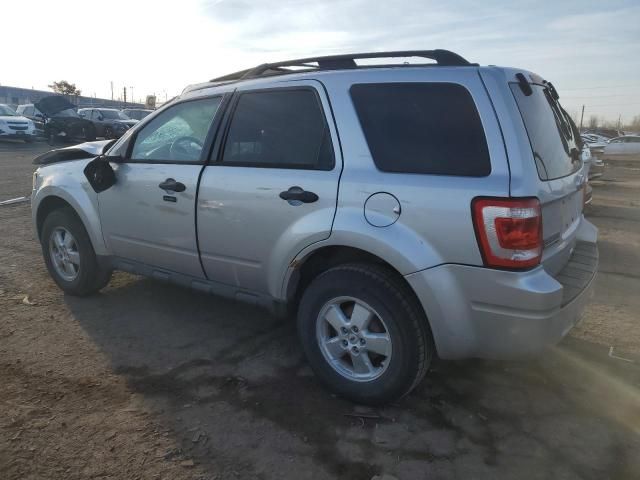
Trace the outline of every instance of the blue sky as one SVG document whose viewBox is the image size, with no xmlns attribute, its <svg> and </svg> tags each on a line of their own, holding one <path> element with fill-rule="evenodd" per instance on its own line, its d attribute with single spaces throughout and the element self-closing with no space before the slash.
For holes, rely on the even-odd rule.
<svg viewBox="0 0 640 480">
<path fill-rule="evenodd" d="M 446 48 L 457 52 L 474 62 L 527 68 L 554 82 L 568 111 L 578 111 L 582 104 L 586 105 L 585 117 L 594 113 L 616 121 L 620 113 L 625 121 L 640 113 L 640 2 L 618 0 L 606 1 L 440 1 L 401 0 L 382 2 L 367 0 L 182 0 L 178 2 L 164 2 L 112 0 L 107 2 L 67 0 L 64 15 L 57 3 L 37 0 L 28 3 L 41 15 L 29 15 L 31 31 L 43 31 L 43 36 L 29 34 L 28 56 L 17 49 L 5 50 L 0 57 L 0 84 L 43 88 L 54 80 L 64 78 L 76 82 L 86 95 L 110 96 L 109 81 L 113 80 L 119 92 L 123 86 L 133 87 L 137 97 L 151 93 L 173 96 L 186 85 L 256 64 L 301 56 L 361 51 Z M 25 35 L 24 22 L 7 20 L 24 18 L 23 2 L 8 2 L 3 8 L 3 32 L 11 37 Z M 58 18 L 67 25 L 50 36 L 51 18 Z M 46 50 L 55 37 L 53 53 L 37 54 Z M 72 46 L 79 35 L 84 40 L 81 44 Z"/>
</svg>

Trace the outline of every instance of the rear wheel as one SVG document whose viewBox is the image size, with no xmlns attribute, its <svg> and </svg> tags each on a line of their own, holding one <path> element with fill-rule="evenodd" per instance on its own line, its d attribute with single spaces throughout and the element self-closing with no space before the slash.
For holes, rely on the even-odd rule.
<svg viewBox="0 0 640 480">
<path fill-rule="evenodd" d="M 63 291 L 72 295 L 82 296 L 94 293 L 106 286 L 111 276 L 111 271 L 100 266 L 84 226 L 76 214 L 69 208 L 63 208 L 52 212 L 47 216 L 43 224 L 41 235 L 41 244 L 46 266 L 53 279 Z"/>
<path fill-rule="evenodd" d="M 418 384 L 428 369 L 434 350 L 432 338 L 428 323 L 412 292 L 393 271 L 377 265 L 349 264 L 330 269 L 315 279 L 303 294 L 298 313 L 298 328 L 301 342 L 313 370 L 331 390 L 356 402 L 375 405 L 390 402 L 407 394 Z"/>
<path fill-rule="evenodd" d="M 114 134 L 113 131 L 111 127 L 107 127 L 105 128 L 104 137 L 106 139 L 112 139 L 114 138 Z"/>
</svg>

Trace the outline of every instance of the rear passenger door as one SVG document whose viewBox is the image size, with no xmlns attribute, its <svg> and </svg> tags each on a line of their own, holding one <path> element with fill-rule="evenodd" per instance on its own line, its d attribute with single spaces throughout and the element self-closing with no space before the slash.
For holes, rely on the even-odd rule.
<svg viewBox="0 0 640 480">
<path fill-rule="evenodd" d="M 282 274 L 293 257 L 309 244 L 327 238 L 330 234 L 336 206 L 339 177 L 342 165 L 335 128 L 331 120 L 328 101 L 320 84 L 314 81 L 290 81 L 281 86 L 257 90 L 245 87 L 237 89 L 231 106 L 225 135 L 218 139 L 210 164 L 205 168 L 200 185 L 197 209 L 197 227 L 202 264 L 209 279 L 246 290 L 274 295 L 279 293 Z"/>
</svg>

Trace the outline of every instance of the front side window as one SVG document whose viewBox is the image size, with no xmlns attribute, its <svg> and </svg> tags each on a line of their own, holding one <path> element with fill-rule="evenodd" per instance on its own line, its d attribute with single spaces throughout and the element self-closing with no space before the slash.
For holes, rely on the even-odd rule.
<svg viewBox="0 0 640 480">
<path fill-rule="evenodd" d="M 115 110 L 100 110 L 100 112 L 104 119 L 109 120 L 129 120 L 129 117 L 128 117 L 123 113 L 119 111 Z"/>
<path fill-rule="evenodd" d="M 447 83 L 379 83 L 375 84 L 355 84 L 350 88 L 351 97 L 372 157 L 377 169 L 387 172 L 481 177 L 490 175 L 491 165 L 486 138 L 479 114 L 469 91 L 459 84 Z"/>
<path fill-rule="evenodd" d="M 192 162 L 200 160 L 203 146 L 207 135 L 223 97 L 214 97 L 197 100 L 183 102 L 169 108 L 157 116 L 140 131 L 135 140 L 131 155 L 131 160 L 147 161 Z"/>
<path fill-rule="evenodd" d="M 224 164 L 260 167 L 331 170 L 334 165 L 333 149 L 327 124 L 317 95 L 313 89 L 284 89 L 278 90 L 242 93 L 239 97 L 226 141 L 222 160 Z"/>
</svg>

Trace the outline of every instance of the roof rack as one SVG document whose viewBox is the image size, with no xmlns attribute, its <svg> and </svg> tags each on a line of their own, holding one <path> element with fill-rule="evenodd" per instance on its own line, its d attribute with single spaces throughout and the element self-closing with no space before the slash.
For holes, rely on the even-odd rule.
<svg viewBox="0 0 640 480">
<path fill-rule="evenodd" d="M 234 81 L 274 75 L 287 74 L 308 71 L 333 70 L 366 68 L 371 66 L 358 66 L 355 60 L 362 59 L 419 57 L 436 61 L 438 66 L 477 66 L 478 64 L 471 63 L 456 53 L 441 49 L 433 50 L 419 50 L 360 53 L 313 57 L 285 61 L 273 63 L 266 63 L 255 67 L 212 79 L 212 82 Z"/>
</svg>

